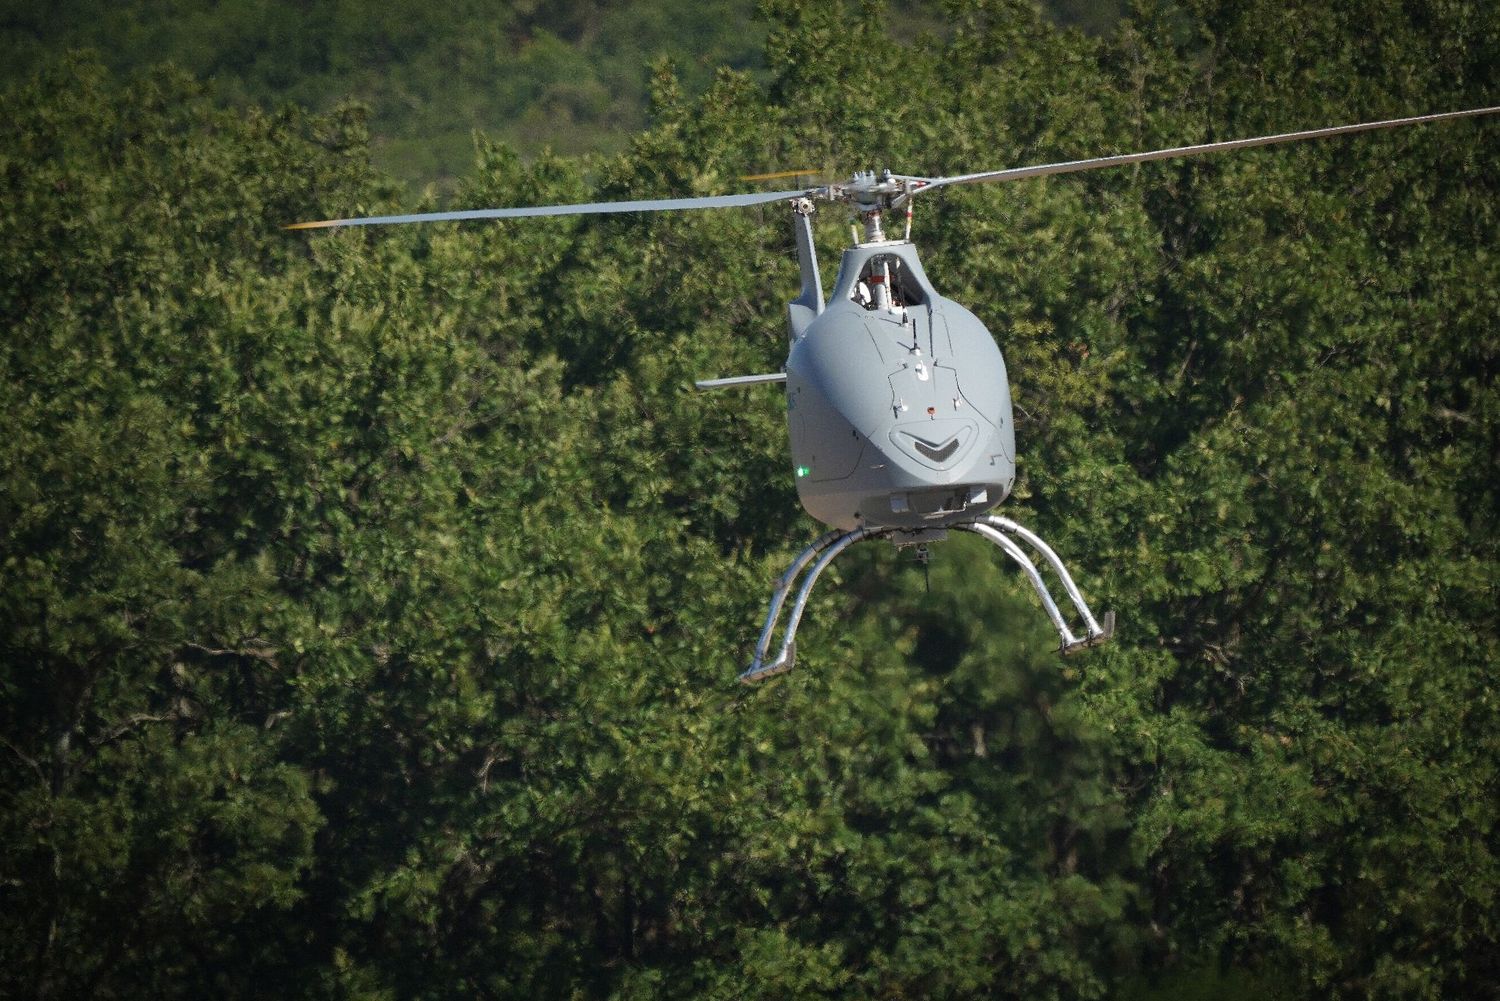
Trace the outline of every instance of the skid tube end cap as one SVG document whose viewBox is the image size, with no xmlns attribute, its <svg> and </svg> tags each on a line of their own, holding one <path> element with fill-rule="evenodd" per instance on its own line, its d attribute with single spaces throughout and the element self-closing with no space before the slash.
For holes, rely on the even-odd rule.
<svg viewBox="0 0 1500 1001">
<path fill-rule="evenodd" d="M 795 664 L 795 643 L 788 645 L 784 655 L 775 661 L 768 664 L 762 664 L 752 663 L 751 667 L 740 674 L 738 680 L 746 685 L 753 685 L 765 679 L 789 671 Z"/>
<path fill-rule="evenodd" d="M 1083 650 L 1100 646 L 1111 640 L 1115 634 L 1116 618 L 1114 611 L 1107 611 L 1101 617 L 1100 631 L 1086 638 L 1070 643 L 1064 643 L 1060 651 L 1062 655 L 1066 657 Z"/>
</svg>

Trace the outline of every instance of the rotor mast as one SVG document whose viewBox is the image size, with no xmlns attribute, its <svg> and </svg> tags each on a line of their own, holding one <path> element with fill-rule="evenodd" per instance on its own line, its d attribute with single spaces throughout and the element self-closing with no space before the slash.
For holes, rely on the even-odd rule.
<svg viewBox="0 0 1500 1001">
<path fill-rule="evenodd" d="M 894 174 L 887 168 L 878 174 L 874 171 L 855 172 L 849 182 L 829 186 L 820 192 L 824 198 L 847 203 L 863 228 L 862 238 L 856 228 L 856 247 L 891 242 L 884 232 L 883 215 L 890 210 L 906 207 L 906 231 L 902 239 L 910 239 L 910 202 L 913 194 L 930 183 L 928 179 Z"/>
</svg>

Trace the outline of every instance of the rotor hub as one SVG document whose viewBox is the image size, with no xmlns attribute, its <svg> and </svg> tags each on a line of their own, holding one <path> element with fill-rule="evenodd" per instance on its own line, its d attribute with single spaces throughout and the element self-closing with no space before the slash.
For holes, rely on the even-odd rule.
<svg viewBox="0 0 1500 1001">
<path fill-rule="evenodd" d="M 907 237 L 910 231 L 910 204 L 915 193 L 932 183 L 930 179 L 905 175 L 897 175 L 887 169 L 878 173 L 872 170 L 855 172 L 847 182 L 831 184 L 817 191 L 815 196 L 847 205 L 864 229 L 862 239 L 856 234 L 856 243 L 861 246 L 888 242 L 881 222 L 885 212 L 905 207 L 907 219 Z"/>
<path fill-rule="evenodd" d="M 847 182 L 830 184 L 819 192 L 822 197 L 849 205 L 855 211 L 861 213 L 884 211 L 900 207 L 908 202 L 913 194 L 930 183 L 929 179 L 904 175 L 897 175 L 888 169 L 878 173 L 872 170 L 855 172 Z"/>
</svg>

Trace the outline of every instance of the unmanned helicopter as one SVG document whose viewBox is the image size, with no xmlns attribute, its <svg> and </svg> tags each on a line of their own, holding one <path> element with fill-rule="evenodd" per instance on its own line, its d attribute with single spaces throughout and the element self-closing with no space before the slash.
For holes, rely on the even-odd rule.
<svg viewBox="0 0 1500 1001">
<path fill-rule="evenodd" d="M 750 665 L 739 676 L 747 684 L 789 670 L 794 664 L 796 632 L 818 577 L 840 553 L 861 540 L 886 539 L 926 560 L 928 546 L 958 529 L 985 537 L 1021 567 L 1057 632 L 1062 654 L 1102 644 L 1114 635 L 1113 613 L 1095 618 L 1059 555 L 1035 533 L 1009 518 L 988 513 L 1011 493 L 1016 473 L 1016 446 L 1006 365 L 996 340 L 972 312 L 938 292 L 924 271 L 910 233 L 914 198 L 955 185 L 1019 180 L 1496 113 L 1500 107 L 1487 107 L 1112 156 L 942 177 L 856 172 L 849 180 L 800 189 L 714 196 L 481 209 L 302 222 L 287 229 L 742 207 L 785 201 L 790 211 L 801 276 L 801 293 L 788 304 L 789 352 L 782 372 L 698 381 L 700 390 L 784 382 L 790 454 L 799 498 L 806 511 L 831 529 L 799 553 L 776 583 Z M 813 241 L 812 219 L 819 201 L 846 205 L 857 224 L 829 296 L 824 293 Z M 1076 632 L 1054 598 L 1033 554 L 1056 576 L 1080 626 Z M 775 633 L 794 585 L 797 591 L 773 656 Z M 893 214 L 903 225 L 900 237 L 889 237 L 885 225 Z"/>
</svg>

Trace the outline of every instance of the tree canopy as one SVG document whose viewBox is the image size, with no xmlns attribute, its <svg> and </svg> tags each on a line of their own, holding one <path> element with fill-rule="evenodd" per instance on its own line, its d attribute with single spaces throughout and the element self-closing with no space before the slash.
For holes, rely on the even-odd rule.
<svg viewBox="0 0 1500 1001">
<path fill-rule="evenodd" d="M 850 551 L 815 595 L 793 673 L 751 690 L 735 684 L 774 577 L 818 529 L 796 506 L 778 392 L 752 389 L 738 406 L 690 391 L 692 378 L 778 368 L 796 265 L 780 208 L 292 235 L 283 222 L 414 208 L 400 185 L 375 170 L 363 111 L 227 108 L 180 70 L 124 73 L 59 56 L 0 96 L 0 415 L 0 992 L 31 997 L 1186 997 L 1451 998 L 1500 992 L 1500 693 L 1497 689 L 1500 130 L 1482 119 L 1076 177 L 946 192 L 919 206 L 914 233 L 937 287 L 981 316 L 1007 354 L 1017 406 L 1021 477 L 1007 512 L 1040 530 L 1068 559 L 1094 606 L 1119 612 L 1115 644 L 1064 662 L 1026 587 L 978 541 L 937 547 L 930 582 L 887 547 Z M 699 97 L 666 67 L 652 81 L 650 121 L 610 157 L 535 156 L 483 137 L 453 199 L 467 206 L 721 193 L 748 167 L 800 164 L 952 173 L 1500 103 L 1500 17 L 1465 0 L 1365 4 L 1141 0 L 1106 34 L 1063 29 L 1021 0 L 949 0 L 934 34 L 894 34 L 881 6 L 766 0 L 764 76 L 723 70 Z M 826 261 L 843 244 L 844 219 L 824 211 L 817 233 Z"/>
</svg>

